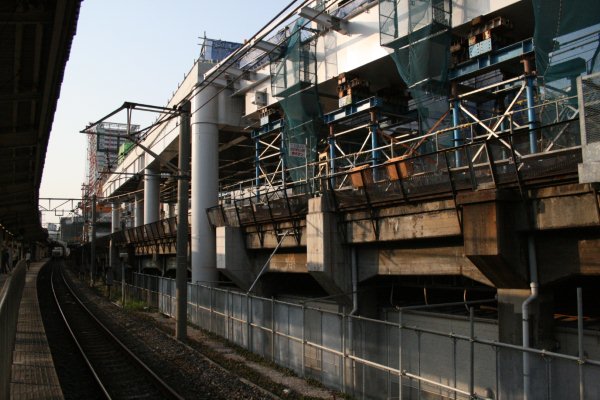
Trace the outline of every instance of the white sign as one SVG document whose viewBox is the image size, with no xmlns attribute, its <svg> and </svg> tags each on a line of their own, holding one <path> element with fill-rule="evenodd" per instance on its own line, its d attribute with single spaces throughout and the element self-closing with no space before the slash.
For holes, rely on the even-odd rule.
<svg viewBox="0 0 600 400">
<path fill-rule="evenodd" d="M 306 157 L 306 147 L 304 144 L 294 143 L 289 143 L 289 155 L 293 157 L 307 158 Z"/>
</svg>

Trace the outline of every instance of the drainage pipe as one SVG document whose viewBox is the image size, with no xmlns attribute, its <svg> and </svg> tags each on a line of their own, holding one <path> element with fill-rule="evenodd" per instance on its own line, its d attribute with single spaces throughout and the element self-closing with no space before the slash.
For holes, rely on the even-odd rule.
<svg viewBox="0 0 600 400">
<path fill-rule="evenodd" d="M 352 357 L 355 355 L 355 350 L 353 328 L 354 325 L 352 316 L 356 314 L 358 310 L 358 298 L 357 289 L 358 273 L 356 247 L 352 245 L 351 250 L 351 268 L 352 290 L 352 301 L 353 307 L 349 314 L 349 318 L 347 318 L 348 324 L 348 340 L 351 354 L 352 382 L 352 387 L 356 389 L 356 373 L 355 362 Z M 345 357 L 343 368 L 345 369 Z M 345 356 L 347 353 L 345 350 Z"/>
<path fill-rule="evenodd" d="M 530 281 L 531 295 L 522 303 L 522 346 L 525 348 L 530 348 L 529 306 L 538 296 L 537 260 L 535 248 L 535 243 L 533 234 L 528 235 L 528 251 L 530 275 Z M 529 352 L 523 351 L 523 395 L 524 400 L 529 400 L 531 377 L 530 356 Z"/>
<path fill-rule="evenodd" d="M 349 315 L 355 315 L 358 310 L 358 295 L 357 291 L 358 281 L 358 273 L 357 258 L 356 249 L 353 245 L 351 248 L 351 268 L 352 290 L 352 301 L 353 307 Z"/>
</svg>

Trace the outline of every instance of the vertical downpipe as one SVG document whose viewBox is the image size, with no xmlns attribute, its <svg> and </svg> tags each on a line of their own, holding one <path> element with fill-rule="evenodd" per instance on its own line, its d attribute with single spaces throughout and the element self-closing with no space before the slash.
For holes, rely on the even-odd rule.
<svg viewBox="0 0 600 400">
<path fill-rule="evenodd" d="M 522 303 L 522 345 L 525 349 L 530 347 L 529 305 L 538 297 L 537 257 L 535 247 L 535 242 L 533 234 L 529 234 L 528 239 L 528 249 L 530 276 L 531 283 L 530 281 L 531 295 Z M 527 351 L 523 351 L 523 396 L 524 400 L 528 400 L 530 396 L 531 370 L 530 365 L 530 355 Z"/>
<path fill-rule="evenodd" d="M 358 278 L 356 249 L 353 245 L 351 248 L 351 266 L 352 288 L 352 297 L 353 307 L 351 311 L 348 316 L 348 339 L 350 350 L 354 356 L 354 325 L 352 316 L 358 311 L 358 306 L 357 283 Z M 352 372 L 352 386 L 354 392 L 356 389 L 356 377 L 355 362 L 353 358 L 351 362 Z"/>
</svg>

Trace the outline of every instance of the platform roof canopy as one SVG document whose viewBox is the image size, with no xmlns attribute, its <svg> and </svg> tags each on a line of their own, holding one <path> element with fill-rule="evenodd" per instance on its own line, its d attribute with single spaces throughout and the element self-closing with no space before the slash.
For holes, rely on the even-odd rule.
<svg viewBox="0 0 600 400">
<path fill-rule="evenodd" d="M 24 240 L 41 239 L 45 237 L 45 232 L 42 228 L 38 208 L 39 191 L 49 136 L 67 60 L 69 56 L 72 41 L 75 34 L 81 0 L 1 0 L 0 5 L 0 223 L 8 232 Z"/>
</svg>

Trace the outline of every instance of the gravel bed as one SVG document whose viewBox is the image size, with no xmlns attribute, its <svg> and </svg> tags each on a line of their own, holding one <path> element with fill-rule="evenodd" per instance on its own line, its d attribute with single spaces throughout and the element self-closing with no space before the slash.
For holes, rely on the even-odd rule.
<svg viewBox="0 0 600 400">
<path fill-rule="evenodd" d="M 223 340 L 209 337 L 199 330 L 188 328 L 188 343 L 180 343 L 173 338 L 173 320 L 156 313 L 140 312 L 123 309 L 80 282 L 74 275 L 70 275 L 75 287 L 89 301 L 86 305 L 99 314 L 101 320 L 114 330 L 124 343 L 131 347 L 133 351 L 184 397 L 191 399 L 271 399 L 275 398 L 298 399 L 331 399 L 344 397 L 311 384 L 294 376 L 289 372 L 259 360 L 257 356 L 246 354 L 250 359 L 243 358 L 243 351 L 226 346 Z M 215 342 L 220 347 L 215 349 Z"/>
</svg>

